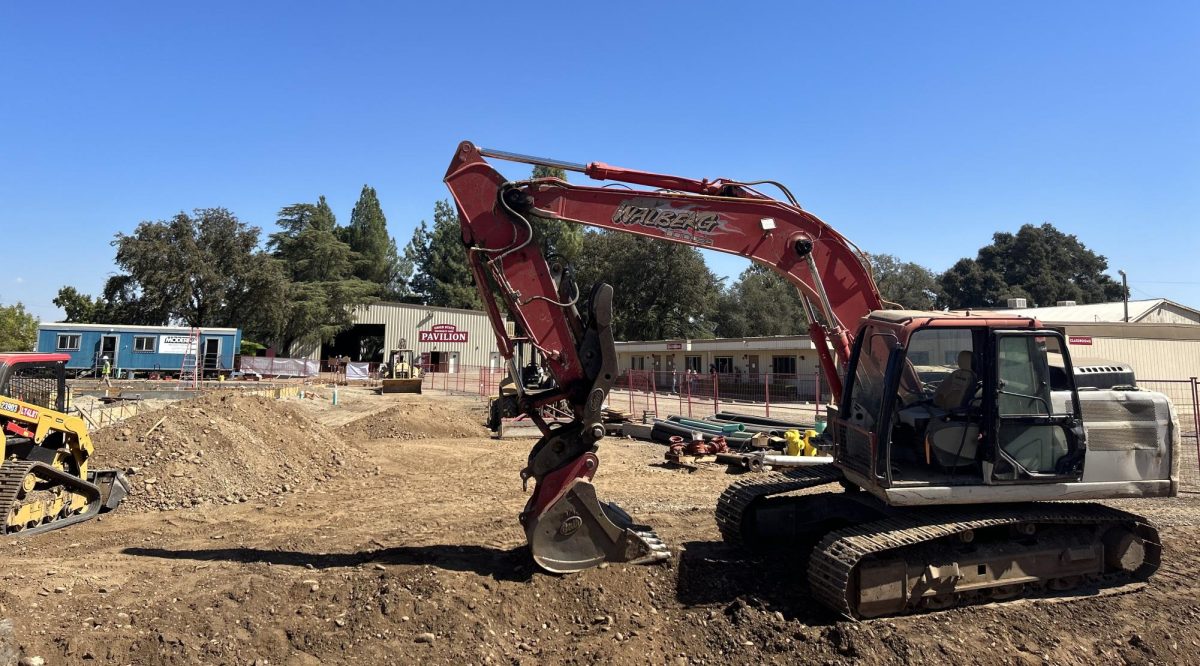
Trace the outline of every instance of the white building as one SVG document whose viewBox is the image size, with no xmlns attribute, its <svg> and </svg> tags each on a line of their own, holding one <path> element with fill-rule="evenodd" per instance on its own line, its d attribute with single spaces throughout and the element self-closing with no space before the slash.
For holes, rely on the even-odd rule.
<svg viewBox="0 0 1200 666">
<path fill-rule="evenodd" d="M 1065 304 L 1051 307 L 1021 307 L 993 310 L 999 312 L 1037 318 L 1043 322 L 1066 323 L 1113 323 L 1124 322 L 1125 312 L 1125 304 L 1121 302 L 1102 303 L 1078 305 L 1067 301 Z M 1195 325 L 1200 324 L 1200 311 L 1163 298 L 1158 299 L 1132 300 L 1128 301 L 1128 323 L 1153 323 Z M 1018 302 L 1024 299 L 1011 299 Z"/>
<path fill-rule="evenodd" d="M 1119 302 L 1080 305 L 1072 304 L 1046 307 L 997 309 L 993 311 L 1035 317 L 1045 325 L 1062 331 L 1067 338 L 1072 358 L 1077 365 L 1092 359 L 1126 362 L 1132 366 L 1139 381 L 1165 380 L 1178 381 L 1200 376 L 1200 311 L 1164 298 L 1128 301 L 1128 324 L 1125 320 L 1125 303 Z"/>
<path fill-rule="evenodd" d="M 818 360 L 814 343 L 807 335 L 765 337 L 616 342 L 619 370 L 685 371 L 690 369 L 698 373 L 715 372 L 756 376 L 761 373 L 813 375 L 817 372 Z"/>
</svg>

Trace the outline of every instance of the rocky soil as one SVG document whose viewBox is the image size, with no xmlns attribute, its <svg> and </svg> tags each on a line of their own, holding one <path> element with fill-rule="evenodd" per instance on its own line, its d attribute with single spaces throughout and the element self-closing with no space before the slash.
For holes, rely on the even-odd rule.
<svg viewBox="0 0 1200 666">
<path fill-rule="evenodd" d="M 221 394 L 171 404 L 161 409 L 144 412 L 117 425 L 97 431 L 92 437 L 96 451 L 93 466 L 125 470 L 133 490 L 122 511 L 153 511 L 245 502 L 313 486 L 350 470 L 361 471 L 366 458 L 360 450 L 344 443 L 338 434 L 311 418 L 299 406 L 263 397 Z"/>
<path fill-rule="evenodd" d="M 159 419 L 148 414 L 97 436 L 97 449 L 109 464 L 139 466 L 139 494 L 114 514 L 61 531 L 0 544 L 0 615 L 13 623 L 7 639 L 0 620 L 0 656 L 42 657 L 49 664 L 757 664 L 761 663 L 874 664 L 1152 664 L 1200 663 L 1200 495 L 1120 504 L 1159 521 L 1165 541 L 1164 566 L 1146 587 L 1084 598 L 1029 600 L 862 623 L 846 622 L 814 604 L 802 582 L 803 563 L 784 557 L 753 559 L 720 543 L 712 517 L 712 503 L 731 477 L 720 469 L 680 470 L 662 466 L 660 446 L 605 439 L 597 491 L 656 528 L 675 550 L 673 560 L 658 566 L 613 565 L 570 576 L 547 575 L 533 569 L 516 517 L 525 501 L 517 475 L 532 441 L 493 441 L 482 436 L 480 403 L 435 396 L 382 396 L 344 391 L 336 409 L 326 400 L 249 403 L 211 398 L 165 410 L 161 443 L 144 433 Z"/>
</svg>

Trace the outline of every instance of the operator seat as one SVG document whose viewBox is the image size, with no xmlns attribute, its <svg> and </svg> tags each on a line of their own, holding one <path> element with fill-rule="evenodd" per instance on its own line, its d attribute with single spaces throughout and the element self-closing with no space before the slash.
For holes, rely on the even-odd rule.
<svg viewBox="0 0 1200 666">
<path fill-rule="evenodd" d="M 967 349 L 958 353 L 958 368 L 941 382 L 933 398 L 934 406 L 947 412 L 944 416 L 931 422 L 926 432 L 926 454 L 930 461 L 947 468 L 954 468 L 974 464 L 979 436 L 979 424 L 971 421 L 969 411 L 964 412 L 975 395 L 979 378 L 972 369 L 973 353 Z"/>
<path fill-rule="evenodd" d="M 957 410 L 963 407 L 967 401 L 973 397 L 978 379 L 972 369 L 973 353 L 967 349 L 959 352 L 957 360 L 959 368 L 954 371 L 939 384 L 932 400 L 936 407 L 949 411 Z"/>
</svg>

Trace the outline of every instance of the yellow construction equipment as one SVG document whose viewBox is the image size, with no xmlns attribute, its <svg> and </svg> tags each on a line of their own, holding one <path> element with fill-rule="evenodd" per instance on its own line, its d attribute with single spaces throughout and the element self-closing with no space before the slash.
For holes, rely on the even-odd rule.
<svg viewBox="0 0 1200 666">
<path fill-rule="evenodd" d="M 34 534 L 85 521 L 116 508 L 129 491 L 129 484 L 123 473 L 115 470 L 89 470 L 93 446 L 85 422 L 80 416 L 67 413 L 68 395 L 65 378 L 65 364 L 69 359 L 68 354 L 28 353 L 0 353 L 0 510 L 5 513 L 0 525 L 1 534 Z"/>
<path fill-rule="evenodd" d="M 421 393 L 422 383 L 421 369 L 415 362 L 415 352 L 410 349 L 396 349 L 391 351 L 388 371 L 382 379 L 382 393 Z"/>
</svg>

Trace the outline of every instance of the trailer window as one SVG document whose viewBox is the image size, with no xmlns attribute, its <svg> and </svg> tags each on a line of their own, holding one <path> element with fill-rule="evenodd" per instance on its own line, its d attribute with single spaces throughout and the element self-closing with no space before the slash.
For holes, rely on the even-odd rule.
<svg viewBox="0 0 1200 666">
<path fill-rule="evenodd" d="M 156 337 L 152 336 L 134 336 L 134 351 L 151 353 L 155 351 Z"/>
<path fill-rule="evenodd" d="M 81 336 L 78 334 L 58 334 L 56 348 L 57 351 L 78 351 L 80 348 L 80 342 Z"/>
</svg>

